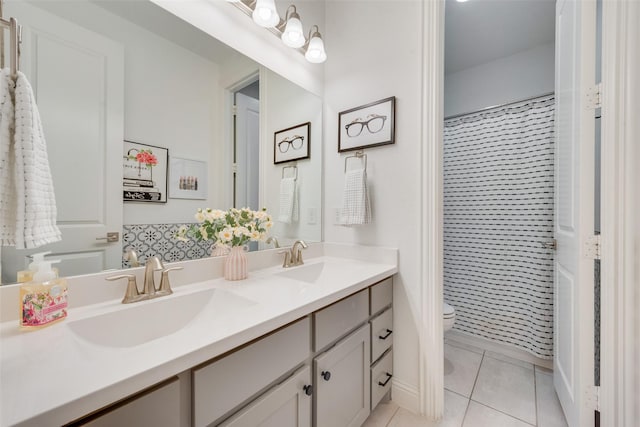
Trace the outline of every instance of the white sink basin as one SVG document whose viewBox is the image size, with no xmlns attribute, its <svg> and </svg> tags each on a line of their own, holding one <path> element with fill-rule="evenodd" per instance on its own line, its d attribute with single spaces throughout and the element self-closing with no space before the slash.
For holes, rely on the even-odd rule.
<svg viewBox="0 0 640 427">
<path fill-rule="evenodd" d="M 255 302 L 219 289 L 207 289 L 207 290 L 181 295 L 174 294 L 169 296 L 123 306 L 115 311 L 69 322 L 68 325 L 72 332 L 84 340 L 106 347 L 130 347 L 142 344 L 174 333 L 182 329 L 193 321 L 204 310 L 215 312 L 217 316 L 224 316 L 255 304 Z"/>
<path fill-rule="evenodd" d="M 323 262 L 319 262 L 319 263 L 304 265 L 285 270 L 277 274 L 278 276 L 300 281 L 308 283 L 318 283 L 326 269 L 326 264 Z"/>
</svg>

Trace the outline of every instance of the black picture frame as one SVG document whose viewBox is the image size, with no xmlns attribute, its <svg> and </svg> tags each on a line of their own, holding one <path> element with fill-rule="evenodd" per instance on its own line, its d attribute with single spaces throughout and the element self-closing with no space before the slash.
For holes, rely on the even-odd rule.
<svg viewBox="0 0 640 427">
<path fill-rule="evenodd" d="M 338 145 L 338 152 L 345 152 L 359 150 L 372 147 L 393 144 L 395 143 L 395 104 L 396 98 L 394 96 L 376 101 L 340 112 L 339 114 Z"/>
<path fill-rule="evenodd" d="M 274 164 L 280 164 L 310 158 L 311 128 L 311 122 L 307 122 L 274 132 Z M 294 147 L 294 144 L 302 138 L 299 148 Z"/>
<path fill-rule="evenodd" d="M 167 148 L 146 144 L 139 143 L 134 141 L 124 140 L 123 147 L 123 201 L 128 202 L 159 203 L 167 203 L 168 187 L 168 169 L 169 157 Z M 134 158 L 143 150 L 155 156 L 157 163 L 150 167 Z"/>
</svg>

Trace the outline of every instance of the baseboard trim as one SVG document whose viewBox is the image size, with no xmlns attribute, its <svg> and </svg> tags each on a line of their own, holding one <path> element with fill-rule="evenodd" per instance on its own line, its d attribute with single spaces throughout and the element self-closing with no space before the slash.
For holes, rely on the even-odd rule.
<svg viewBox="0 0 640 427">
<path fill-rule="evenodd" d="M 391 394 L 393 402 L 399 406 L 413 413 L 418 414 L 420 413 L 419 395 L 419 390 L 415 387 L 393 378 L 392 383 L 392 390 Z"/>
<path fill-rule="evenodd" d="M 445 333 L 445 339 L 451 339 L 451 340 L 481 348 L 481 349 L 498 353 L 516 359 L 549 369 L 553 369 L 553 360 L 541 359 L 523 350 L 517 349 L 507 345 L 493 342 L 484 338 L 474 336 L 454 330 L 450 330 Z"/>
</svg>

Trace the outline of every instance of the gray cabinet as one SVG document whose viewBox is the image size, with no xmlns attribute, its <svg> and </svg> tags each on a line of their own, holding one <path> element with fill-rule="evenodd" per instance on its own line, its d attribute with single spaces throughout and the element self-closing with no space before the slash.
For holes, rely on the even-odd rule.
<svg viewBox="0 0 640 427">
<path fill-rule="evenodd" d="M 325 352 L 316 357 L 314 361 L 314 380 L 316 404 L 315 413 L 316 427 L 343 427 L 360 426 L 366 419 L 370 412 L 370 324 L 366 324 Z"/>
<path fill-rule="evenodd" d="M 260 391 L 266 389 L 277 380 L 305 362 L 310 356 L 310 319 L 306 317 L 239 349 L 233 353 L 193 370 L 192 380 L 193 392 L 193 424 L 197 427 L 210 425 L 226 418 L 237 408 L 256 396 Z"/>
<path fill-rule="evenodd" d="M 180 383 L 177 377 L 164 383 L 97 414 L 77 423 L 76 425 L 96 427 L 135 426 L 174 427 L 185 425 L 189 415 L 184 412 L 185 406 L 181 404 L 181 398 Z"/>
<path fill-rule="evenodd" d="M 312 407 L 312 399 L 311 372 L 309 367 L 305 366 L 283 382 L 275 386 L 246 407 L 241 410 L 228 420 L 221 424 L 221 427 L 245 427 L 249 426 L 272 427 L 311 427 Z"/>
</svg>

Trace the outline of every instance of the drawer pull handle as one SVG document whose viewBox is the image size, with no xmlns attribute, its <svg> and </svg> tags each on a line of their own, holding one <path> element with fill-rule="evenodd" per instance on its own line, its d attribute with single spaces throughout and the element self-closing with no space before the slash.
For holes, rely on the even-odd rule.
<svg viewBox="0 0 640 427">
<path fill-rule="evenodd" d="M 386 329 L 386 334 L 384 335 L 379 335 L 379 339 L 385 340 L 392 334 L 392 330 L 388 329 Z"/>
<path fill-rule="evenodd" d="M 322 371 L 321 375 L 322 377 L 325 381 L 329 381 L 331 377 L 331 373 L 328 371 Z"/>
<path fill-rule="evenodd" d="M 386 373 L 385 373 L 387 376 L 386 380 L 383 382 L 379 381 L 378 384 L 380 386 L 385 387 L 388 383 L 392 377 L 392 374 Z"/>
<path fill-rule="evenodd" d="M 304 393 L 308 396 L 311 396 L 313 392 L 313 386 L 311 385 L 307 385 L 303 386 L 303 388 Z"/>
</svg>

